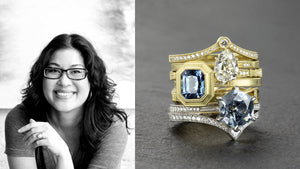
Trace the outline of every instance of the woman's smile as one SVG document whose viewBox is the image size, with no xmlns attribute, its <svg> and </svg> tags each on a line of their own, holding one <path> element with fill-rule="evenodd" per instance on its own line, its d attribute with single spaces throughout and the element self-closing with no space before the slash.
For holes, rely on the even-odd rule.
<svg viewBox="0 0 300 169">
<path fill-rule="evenodd" d="M 69 99 L 73 97 L 76 93 L 77 92 L 68 91 L 58 90 L 53 92 L 55 93 L 57 98 L 62 99 Z"/>
</svg>

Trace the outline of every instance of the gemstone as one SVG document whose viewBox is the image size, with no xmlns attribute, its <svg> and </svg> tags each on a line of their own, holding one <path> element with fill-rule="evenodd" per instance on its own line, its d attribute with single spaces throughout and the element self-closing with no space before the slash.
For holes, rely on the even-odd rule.
<svg viewBox="0 0 300 169">
<path fill-rule="evenodd" d="M 202 97 L 205 93 L 205 84 L 204 75 L 201 70 L 185 70 L 181 75 L 181 92 L 183 96 L 187 99 L 198 99 Z"/>
<path fill-rule="evenodd" d="M 221 47 L 225 47 L 223 48 L 227 47 L 228 44 L 228 40 L 227 39 L 223 39 L 220 43 Z"/>
<path fill-rule="evenodd" d="M 236 87 L 232 90 L 232 91 L 225 95 L 223 97 L 218 99 L 219 101 L 219 116 L 223 122 L 229 126 L 234 129 L 237 129 L 238 126 L 241 126 L 246 124 L 252 120 L 253 120 L 254 116 L 254 99 L 250 96 L 245 93 L 241 91 Z"/>
<path fill-rule="evenodd" d="M 215 76 L 217 80 L 222 82 L 224 83 L 235 79 L 239 71 L 237 61 L 233 53 L 227 49 L 223 51 L 216 57 L 216 58 L 214 70 L 215 72 Z"/>
</svg>

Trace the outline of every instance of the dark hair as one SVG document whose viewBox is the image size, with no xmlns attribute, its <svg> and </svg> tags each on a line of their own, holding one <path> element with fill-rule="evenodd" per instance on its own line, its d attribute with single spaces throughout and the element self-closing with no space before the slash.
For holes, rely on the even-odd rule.
<svg viewBox="0 0 300 169">
<path fill-rule="evenodd" d="M 115 118 L 113 117 L 115 116 L 126 123 L 126 128 L 128 129 L 127 115 L 124 111 L 117 108 L 115 103 L 112 101 L 114 92 L 115 92 L 114 87 L 115 85 L 113 81 L 107 77 L 105 65 L 102 59 L 97 54 L 94 48 L 90 42 L 82 36 L 75 34 L 62 34 L 57 36 L 44 48 L 39 57 L 32 67 L 29 80 L 26 88 L 22 90 L 23 98 L 23 103 L 30 114 L 31 117 L 38 120 L 45 120 L 45 113 L 49 110 L 50 106 L 44 97 L 42 84 L 43 78 L 43 70 L 48 64 L 54 52 L 60 49 L 71 48 L 78 50 L 83 57 L 85 66 L 88 71 L 88 78 L 91 87 L 89 96 L 84 105 L 84 112 L 82 122 L 82 128 L 80 142 L 80 147 L 88 154 L 93 154 L 99 145 L 99 137 L 101 138 L 106 129 L 110 127 Z"/>
</svg>

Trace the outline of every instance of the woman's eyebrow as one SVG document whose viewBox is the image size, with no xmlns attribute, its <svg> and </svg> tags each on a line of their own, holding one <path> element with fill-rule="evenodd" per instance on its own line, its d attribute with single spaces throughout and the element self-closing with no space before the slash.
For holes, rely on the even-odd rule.
<svg viewBox="0 0 300 169">
<path fill-rule="evenodd" d="M 60 65 L 56 63 L 49 63 L 48 66 L 55 66 L 60 67 Z"/>
<path fill-rule="evenodd" d="M 53 63 L 49 63 L 48 66 L 53 66 L 62 67 L 58 64 L 56 63 L 51 62 Z M 82 67 L 86 67 L 82 64 L 74 64 L 69 67 L 75 67 L 79 66 Z"/>
<path fill-rule="evenodd" d="M 76 66 L 86 67 L 82 64 L 74 64 L 69 67 L 78 67 Z"/>
</svg>

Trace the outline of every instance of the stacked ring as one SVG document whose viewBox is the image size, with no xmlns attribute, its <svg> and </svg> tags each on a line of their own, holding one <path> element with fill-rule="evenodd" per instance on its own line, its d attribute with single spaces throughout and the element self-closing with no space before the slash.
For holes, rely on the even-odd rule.
<svg viewBox="0 0 300 169">
<path fill-rule="evenodd" d="M 215 126 L 220 128 L 226 132 L 235 140 L 241 135 L 244 129 L 258 118 L 258 112 L 260 108 L 259 99 L 259 91 L 258 87 L 261 86 L 262 70 L 259 66 L 258 55 L 256 52 L 244 49 L 232 43 L 228 37 L 221 36 L 217 42 L 208 48 L 196 52 L 181 54 L 169 55 L 169 62 L 171 63 L 170 80 L 174 80 L 174 87 L 172 91 L 172 101 L 175 103 L 170 105 L 170 110 L 169 117 L 171 121 L 186 121 L 203 123 Z"/>
</svg>

